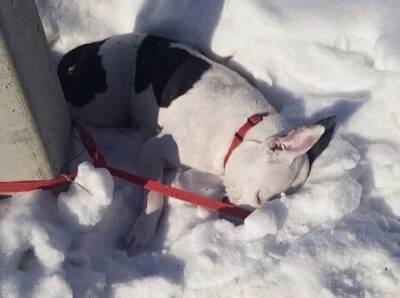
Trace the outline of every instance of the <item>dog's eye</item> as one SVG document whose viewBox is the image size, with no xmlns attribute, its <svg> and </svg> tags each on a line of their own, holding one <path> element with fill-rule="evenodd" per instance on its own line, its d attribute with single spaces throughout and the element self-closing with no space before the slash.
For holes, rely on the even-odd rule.
<svg viewBox="0 0 400 298">
<path fill-rule="evenodd" d="M 280 148 L 278 144 L 274 144 L 271 149 L 274 153 L 275 152 L 279 150 L 280 150 Z"/>
<path fill-rule="evenodd" d="M 285 145 L 281 143 L 275 142 L 274 142 L 271 149 L 273 152 L 285 150 Z"/>
</svg>

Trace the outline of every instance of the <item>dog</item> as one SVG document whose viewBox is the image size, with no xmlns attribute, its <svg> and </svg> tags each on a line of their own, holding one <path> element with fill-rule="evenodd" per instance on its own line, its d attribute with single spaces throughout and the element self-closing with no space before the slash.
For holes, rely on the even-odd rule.
<svg viewBox="0 0 400 298">
<path fill-rule="evenodd" d="M 313 160 L 325 149 L 329 142 L 335 125 L 335 117 L 329 117 L 311 126 L 291 129 L 257 89 L 239 74 L 225 66 L 212 60 L 193 48 L 178 42 L 158 36 L 133 33 L 111 37 L 105 40 L 82 45 L 63 55 L 58 67 L 58 73 L 65 97 L 69 104 L 72 116 L 99 127 L 130 125 L 140 130 L 145 140 L 140 161 L 140 170 L 142 175 L 162 182 L 164 170 L 183 166 L 220 176 L 230 202 L 251 209 L 257 208 L 279 194 L 294 192 L 305 183 Z M 135 251 L 147 245 L 154 237 L 159 219 L 162 213 L 164 201 L 161 194 L 145 191 L 143 211 L 134 225 L 126 240 L 130 250 Z M 240 128 L 248 133 L 241 135 Z"/>
</svg>

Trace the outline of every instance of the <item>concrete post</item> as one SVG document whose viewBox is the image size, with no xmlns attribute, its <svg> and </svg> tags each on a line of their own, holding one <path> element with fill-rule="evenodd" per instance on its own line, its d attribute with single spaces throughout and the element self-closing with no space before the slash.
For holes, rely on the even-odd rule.
<svg viewBox="0 0 400 298">
<path fill-rule="evenodd" d="M 48 46 L 43 29 L 34 0 L 0 0 L 0 181 L 5 181 L 39 179 L 47 179 L 58 175 L 63 164 L 70 130 L 70 120 L 68 111 L 56 73 L 55 66 L 50 58 Z"/>
</svg>

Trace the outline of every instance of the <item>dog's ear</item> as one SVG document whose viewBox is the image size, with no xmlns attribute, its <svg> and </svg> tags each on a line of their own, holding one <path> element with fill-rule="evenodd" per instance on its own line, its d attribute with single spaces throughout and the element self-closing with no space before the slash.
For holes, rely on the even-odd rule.
<svg viewBox="0 0 400 298">
<path fill-rule="evenodd" d="M 298 128 L 291 131 L 286 135 L 281 137 L 274 139 L 272 144 L 273 150 L 280 150 L 280 155 L 290 160 L 292 160 L 298 156 L 304 154 L 313 147 L 325 132 L 325 127 L 322 125 L 313 125 L 313 126 Z"/>
<path fill-rule="evenodd" d="M 316 123 L 314 124 L 318 125 L 322 125 L 325 129 L 325 131 L 321 137 L 311 148 L 307 153 L 309 160 L 310 168 L 311 170 L 311 166 L 317 157 L 326 149 L 330 142 L 333 136 L 335 127 L 336 125 L 336 116 L 331 116 L 320 120 Z"/>
</svg>

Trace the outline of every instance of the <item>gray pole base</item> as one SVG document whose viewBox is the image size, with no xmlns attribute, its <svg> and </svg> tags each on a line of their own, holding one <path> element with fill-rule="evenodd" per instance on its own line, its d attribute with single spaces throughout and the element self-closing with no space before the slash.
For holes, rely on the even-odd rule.
<svg viewBox="0 0 400 298">
<path fill-rule="evenodd" d="M 55 66 L 50 58 L 48 46 L 34 0 L 0 0 L 0 181 L 47 179 L 58 175 L 64 162 L 70 129 L 70 119 L 68 111 L 55 70 Z"/>
</svg>

